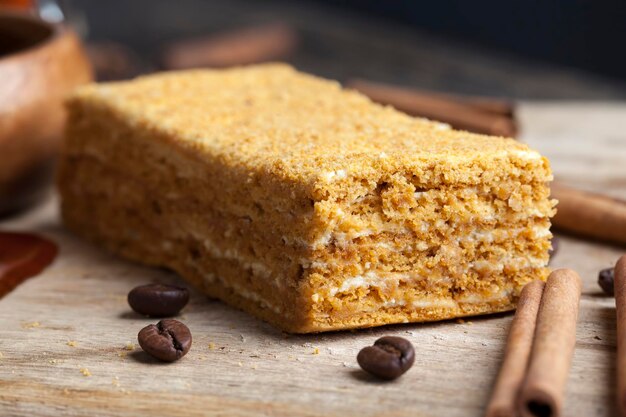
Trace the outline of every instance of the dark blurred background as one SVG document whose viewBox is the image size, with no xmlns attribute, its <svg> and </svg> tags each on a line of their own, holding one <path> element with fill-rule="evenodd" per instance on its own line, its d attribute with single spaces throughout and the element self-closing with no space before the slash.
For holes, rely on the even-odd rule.
<svg viewBox="0 0 626 417">
<path fill-rule="evenodd" d="M 86 28 L 85 34 L 90 41 L 119 43 L 129 47 L 134 56 L 135 71 L 160 70 L 159 57 L 164 43 L 188 37 L 204 35 L 266 23 L 286 23 L 298 31 L 299 47 L 285 59 L 305 71 L 341 80 L 357 77 L 439 91 L 530 99 L 626 99 L 626 55 L 623 50 L 626 39 L 626 2 L 591 0 L 432 1 L 320 0 L 279 1 L 223 0 L 72 0 L 65 2 L 74 22 Z"/>
</svg>

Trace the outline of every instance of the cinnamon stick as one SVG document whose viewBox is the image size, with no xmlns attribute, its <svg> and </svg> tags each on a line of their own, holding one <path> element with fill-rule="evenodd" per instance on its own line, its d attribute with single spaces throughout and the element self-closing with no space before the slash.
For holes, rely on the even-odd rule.
<svg viewBox="0 0 626 417">
<path fill-rule="evenodd" d="M 622 255 L 618 261 L 614 270 L 614 290 L 616 301 L 617 325 L 617 396 L 618 410 L 621 417 L 626 417 L 626 255 Z"/>
<path fill-rule="evenodd" d="M 609 197 L 570 188 L 554 182 L 551 186 L 552 197 L 558 200 L 557 213 L 552 220 L 552 224 L 559 229 L 585 236 L 621 244 L 626 244 L 626 202 Z"/>
<path fill-rule="evenodd" d="M 486 417 L 516 417 L 517 396 L 524 378 L 531 350 L 537 315 L 545 283 L 541 281 L 533 281 L 525 286 L 522 290 L 515 315 L 509 333 L 503 362 L 486 413 Z"/>
<path fill-rule="evenodd" d="M 224 67 L 249 64 L 268 61 L 284 57 L 294 50 L 297 43 L 297 36 L 294 30 L 282 24 L 271 24 L 263 26 L 239 29 L 209 36 L 182 40 L 165 45 L 162 55 L 162 66 L 166 69 L 182 69 L 202 67 Z"/>
<path fill-rule="evenodd" d="M 346 85 L 366 95 L 374 101 L 391 106 L 410 115 L 419 116 L 447 123 L 458 129 L 467 130 L 471 132 L 511 137 L 515 136 L 517 132 L 517 126 L 512 116 L 513 108 L 503 102 L 499 102 L 495 99 L 471 98 L 454 98 L 450 95 L 426 93 L 415 90 L 378 83 L 356 79 L 348 82 Z"/>
<path fill-rule="evenodd" d="M 539 309 L 533 345 L 526 377 L 520 391 L 518 402 L 518 413 L 523 417 L 557 417 L 561 415 L 564 391 L 576 341 L 576 326 L 581 288 L 581 279 L 575 271 L 568 269 L 557 269 L 551 273 L 546 283 Z"/>
<path fill-rule="evenodd" d="M 475 108 L 488 112 L 505 116 L 513 119 L 515 115 L 515 104 L 509 100 L 486 97 L 472 96 L 466 96 L 428 92 L 423 92 L 423 94 L 429 94 L 453 101 L 456 101 L 467 104 Z"/>
<path fill-rule="evenodd" d="M 512 118 L 514 116 L 515 106 L 510 100 L 487 97 L 473 96 L 464 96 L 460 95 L 427 91 L 410 88 L 393 87 L 392 86 L 360 79 L 355 79 L 347 81 L 347 86 L 355 89 L 366 95 L 368 90 L 383 86 L 387 89 L 395 89 L 410 92 L 416 97 L 425 97 L 428 99 L 434 97 L 452 102 L 461 103 L 486 112 L 493 113 Z"/>
</svg>

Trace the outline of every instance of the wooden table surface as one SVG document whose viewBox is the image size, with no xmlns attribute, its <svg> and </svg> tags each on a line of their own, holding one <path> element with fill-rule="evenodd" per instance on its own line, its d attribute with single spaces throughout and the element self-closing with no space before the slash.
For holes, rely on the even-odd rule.
<svg viewBox="0 0 626 417">
<path fill-rule="evenodd" d="M 56 262 L 40 276 L 33 278 L 0 301 L 0 416 L 66 415 L 71 416 L 268 415 L 291 416 L 481 416 L 501 361 L 511 314 L 431 324 L 398 325 L 362 331 L 302 336 L 288 336 L 248 315 L 195 293 L 179 319 L 189 325 L 195 339 L 188 356 L 174 364 L 157 363 L 145 355 L 137 345 L 136 333 L 152 320 L 133 314 L 126 303 L 126 293 L 136 285 L 152 281 L 177 282 L 177 276 L 161 270 L 145 268 L 116 258 L 66 232 L 59 222 L 55 199 L 20 217 L 0 223 L 0 229 L 37 231 L 56 240 L 62 249 Z M 622 129 L 626 114 L 626 104 L 558 103 L 525 103 L 520 108 L 524 139 L 551 158 L 557 179 L 569 184 L 626 198 L 626 134 Z M 565 416 L 614 416 L 615 309 L 613 299 L 602 296 L 596 283 L 598 269 L 611 266 L 625 249 L 565 237 L 552 265 L 574 267 L 584 280 L 576 348 L 566 399 Z M 383 384 L 370 378 L 359 369 L 354 358 L 360 348 L 387 334 L 403 336 L 414 343 L 416 350 L 415 366 L 399 380 Z"/>
</svg>

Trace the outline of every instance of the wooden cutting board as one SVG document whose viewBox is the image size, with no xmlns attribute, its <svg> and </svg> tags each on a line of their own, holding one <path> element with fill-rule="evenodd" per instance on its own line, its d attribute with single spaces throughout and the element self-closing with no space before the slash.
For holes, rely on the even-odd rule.
<svg viewBox="0 0 626 417">
<path fill-rule="evenodd" d="M 179 318 L 189 326 L 194 338 L 191 350 L 183 360 L 172 364 L 157 363 L 145 355 L 136 344 L 137 331 L 153 321 L 130 312 L 125 295 L 134 286 L 152 281 L 179 282 L 177 277 L 165 271 L 138 266 L 116 258 L 66 232 L 59 221 L 54 197 L 44 205 L 21 217 L 0 224 L 1 229 L 37 231 L 58 241 L 61 251 L 55 263 L 41 275 L 26 282 L 0 302 L 0 416 L 62 415 L 67 416 L 273 415 L 282 416 L 482 416 L 501 360 L 511 314 L 431 324 L 396 325 L 378 329 L 304 336 L 289 336 L 243 313 L 194 292 L 190 303 Z M 551 158 L 557 178 L 565 183 L 626 198 L 626 134 L 622 129 L 626 114 L 626 105 L 553 103 L 549 104 L 525 103 L 520 111 L 524 140 Z M 613 299 L 602 296 L 596 283 L 598 269 L 611 266 L 625 249 L 564 237 L 554 267 L 569 266 L 579 271 L 584 281 L 575 355 L 566 398 L 566 416 L 614 416 L 615 309 Z M 399 335 L 412 341 L 416 349 L 415 366 L 399 380 L 385 384 L 372 379 L 359 370 L 355 360 L 358 350 L 383 335 Z"/>
</svg>

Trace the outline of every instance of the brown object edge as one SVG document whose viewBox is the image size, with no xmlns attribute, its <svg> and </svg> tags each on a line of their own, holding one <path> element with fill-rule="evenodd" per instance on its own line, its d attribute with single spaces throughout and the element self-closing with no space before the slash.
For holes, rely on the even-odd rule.
<svg viewBox="0 0 626 417">
<path fill-rule="evenodd" d="M 614 284 L 616 304 L 617 326 L 617 361 L 616 365 L 617 379 L 617 393 L 616 391 L 618 411 L 621 417 L 626 417 L 626 255 L 622 255 L 616 264 L 614 271 Z"/>
</svg>

